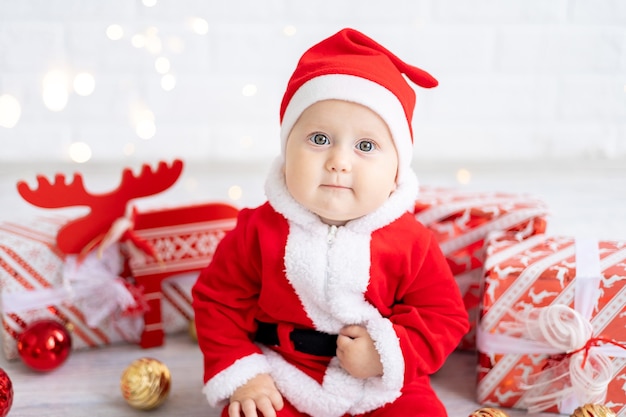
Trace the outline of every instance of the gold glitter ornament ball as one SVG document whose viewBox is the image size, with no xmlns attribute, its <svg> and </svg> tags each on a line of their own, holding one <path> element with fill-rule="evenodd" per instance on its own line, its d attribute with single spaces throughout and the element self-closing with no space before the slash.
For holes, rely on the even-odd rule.
<svg viewBox="0 0 626 417">
<path fill-rule="evenodd" d="M 575 410 L 571 417 L 616 417 L 616 413 L 615 413 L 607 407 L 599 404 L 585 404 Z"/>
<path fill-rule="evenodd" d="M 509 417 L 508 414 L 501 410 L 494 408 L 480 408 L 469 415 L 469 417 Z"/>
<path fill-rule="evenodd" d="M 126 368 L 121 377 L 120 381 L 120 385 L 123 397 L 129 405 L 137 409 L 147 410 L 159 407 L 166 399 L 169 393 L 171 384 L 171 378 L 169 370 L 164 364 L 157 360 L 152 358 L 141 358 L 134 361 Z"/>
</svg>

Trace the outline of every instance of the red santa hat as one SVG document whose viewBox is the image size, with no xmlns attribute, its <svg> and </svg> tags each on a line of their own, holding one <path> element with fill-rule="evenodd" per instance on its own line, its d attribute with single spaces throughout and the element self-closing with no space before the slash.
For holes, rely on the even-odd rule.
<svg viewBox="0 0 626 417">
<path fill-rule="evenodd" d="M 406 63 L 377 42 L 358 31 L 346 28 L 313 46 L 304 53 L 288 83 L 280 108 L 282 154 L 284 154 L 287 137 L 302 112 L 316 102 L 331 99 L 345 100 L 363 105 L 375 112 L 385 121 L 394 140 L 399 160 L 398 186 L 402 183 L 403 172 L 410 169 L 413 150 L 413 134 L 411 124 L 415 103 L 415 92 L 407 82 L 404 76 L 421 87 L 430 88 L 437 86 L 438 82 L 433 76 L 421 69 Z"/>
</svg>

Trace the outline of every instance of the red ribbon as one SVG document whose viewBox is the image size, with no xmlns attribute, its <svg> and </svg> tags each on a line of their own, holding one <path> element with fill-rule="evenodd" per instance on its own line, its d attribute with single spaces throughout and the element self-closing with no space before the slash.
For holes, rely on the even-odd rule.
<svg viewBox="0 0 626 417">
<path fill-rule="evenodd" d="M 152 245 L 145 239 L 137 235 L 133 229 L 137 212 L 136 208 L 134 206 L 131 213 L 130 219 L 133 225 L 122 234 L 120 241 L 130 241 L 135 246 L 142 251 L 148 255 L 159 261 L 161 260 L 160 257 Z"/>
<path fill-rule="evenodd" d="M 584 367 L 588 358 L 590 349 L 593 347 L 599 346 L 604 343 L 612 344 L 622 349 L 626 350 L 626 345 L 616 341 L 615 340 L 600 336 L 590 338 L 582 347 L 570 352 L 552 355 L 547 359 L 542 369 L 543 370 L 551 368 L 557 365 L 565 359 L 570 357 L 577 353 L 584 351 L 584 355 L 582 365 Z"/>
<path fill-rule="evenodd" d="M 570 352 L 564 355 L 564 358 L 569 357 L 584 350 L 585 351 L 582 364 L 583 368 L 585 365 L 589 354 L 589 350 L 593 347 L 599 346 L 604 343 L 612 344 L 622 349 L 626 350 L 626 345 L 611 339 L 600 336 L 590 338 L 581 348 L 580 348 Z"/>
</svg>

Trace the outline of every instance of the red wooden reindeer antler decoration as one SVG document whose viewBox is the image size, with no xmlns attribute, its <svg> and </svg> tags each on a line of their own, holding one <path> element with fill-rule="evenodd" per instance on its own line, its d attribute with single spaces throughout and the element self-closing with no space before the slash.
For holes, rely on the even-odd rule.
<svg viewBox="0 0 626 417">
<path fill-rule="evenodd" d="M 118 188 L 108 193 L 100 194 L 92 194 L 85 189 L 81 175 L 77 172 L 70 183 L 66 184 L 64 174 L 56 174 L 53 184 L 44 176 L 37 176 L 38 186 L 31 189 L 25 181 L 18 182 L 17 186 L 19 194 L 27 201 L 36 206 L 44 208 L 54 208 L 78 206 L 88 206 L 91 210 L 87 215 L 69 222 L 60 229 L 57 235 L 57 244 L 60 250 L 67 254 L 80 254 L 86 247 L 95 245 L 100 242 L 115 220 L 125 215 L 128 202 L 133 199 L 152 195 L 164 191 L 176 182 L 182 172 L 183 162 L 177 159 L 170 165 L 163 161 L 159 162 L 157 169 L 153 170 L 148 164 L 143 165 L 139 175 L 135 176 L 130 168 L 123 169 L 121 182 Z"/>
</svg>

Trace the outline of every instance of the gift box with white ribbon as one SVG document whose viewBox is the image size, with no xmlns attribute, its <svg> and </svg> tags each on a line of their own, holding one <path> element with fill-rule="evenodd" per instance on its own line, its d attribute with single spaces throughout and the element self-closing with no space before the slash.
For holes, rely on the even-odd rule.
<svg viewBox="0 0 626 417">
<path fill-rule="evenodd" d="M 626 242 L 605 241 L 536 235 L 523 240 L 510 233 L 495 233 L 487 239 L 480 318 L 477 331 L 478 369 L 477 399 L 479 403 L 528 410 L 532 412 L 544 411 L 570 415 L 577 407 L 587 403 L 605 404 L 621 417 L 626 416 Z"/>
<path fill-rule="evenodd" d="M 69 219 L 61 216 L 37 218 L 25 223 L 0 223 L 0 305 L 4 354 L 7 359 L 17 359 L 17 338 L 28 325 L 38 320 L 53 319 L 67 326 L 71 331 L 73 349 L 92 348 L 119 342 L 138 343 L 145 347 L 163 344 L 163 335 L 188 330 L 193 317 L 191 290 L 199 272 L 210 260 L 217 244 L 226 231 L 234 226 L 236 210 L 229 206 L 218 205 L 226 210 L 223 214 L 231 217 L 222 220 L 198 222 L 155 229 L 158 235 L 151 235 L 148 229 L 141 231 L 142 237 L 149 239 L 159 257 L 159 261 L 144 256 L 141 252 L 133 251 L 134 255 L 129 260 L 124 253 L 128 252 L 124 244 L 113 243 L 101 255 L 95 250 L 83 256 L 63 254 L 56 245 L 56 233 Z M 175 209 L 182 211 L 217 207 L 211 204 Z M 204 210 L 203 218 L 215 212 Z M 134 269 L 125 267 L 128 262 L 134 265 Z"/>
<path fill-rule="evenodd" d="M 234 227 L 239 210 L 231 205 L 217 202 L 140 210 L 130 204 L 131 200 L 154 195 L 166 190 L 175 183 L 181 174 L 184 163 L 177 159 L 169 163 L 161 160 L 155 168 L 145 163 L 138 174 L 128 168 L 124 168 L 119 186 L 107 193 L 93 193 L 86 188 L 81 174 L 77 172 L 70 180 L 60 173 L 51 178 L 38 174 L 36 187 L 20 180 L 17 185 L 18 192 L 29 203 L 42 208 L 66 208 L 86 205 L 90 210 L 81 217 L 67 219 L 49 232 L 46 257 L 55 256 L 52 269 L 39 284 L 44 288 L 62 284 L 72 283 L 70 304 L 75 300 L 77 289 L 96 288 L 87 265 L 100 268 L 111 263 L 102 261 L 103 255 L 116 251 L 118 256 L 122 255 L 127 290 L 141 293 L 137 306 L 123 305 L 124 309 L 141 310 L 142 316 L 140 335 L 127 338 L 138 341 L 143 348 L 162 345 L 166 332 L 188 327 L 192 318 L 191 289 L 195 275 L 208 264 L 218 243 L 226 232 Z M 94 291 L 92 298 L 83 309 L 91 309 L 91 305 L 109 305 L 98 298 L 103 292 Z M 64 271 L 60 278 L 56 269 L 74 260 L 75 269 Z M 22 311 L 26 300 L 8 302 Z M 7 279 L 15 282 L 13 270 L 7 269 Z M 27 255 L 19 262 L 30 262 L 31 257 Z M 108 275 L 115 276 L 118 272 L 107 271 Z M 90 299 L 86 294 L 81 299 Z M 28 290 L 33 288 L 22 285 Z"/>
<path fill-rule="evenodd" d="M 457 189 L 446 188 L 422 187 L 415 205 L 415 217 L 434 233 L 462 292 L 465 306 L 469 314 L 472 325 L 470 332 L 465 336 L 460 345 L 461 349 L 471 350 L 475 349 L 475 324 L 477 317 L 479 304 L 480 280 L 485 257 L 483 247 L 486 236 L 493 231 L 512 231 L 522 238 L 545 232 L 548 212 L 547 206 L 536 198 L 526 195 L 496 192 L 469 192 Z"/>
<path fill-rule="evenodd" d="M 116 245 L 111 246 L 100 260 L 94 253 L 77 262 L 77 257 L 62 254 L 56 245 L 56 232 L 68 219 L 59 216 L 38 218 L 26 223 L 0 223 L 0 304 L 2 323 L 3 349 L 6 359 L 17 359 L 16 339 L 29 324 L 42 319 L 53 319 L 68 326 L 71 331 L 73 350 L 100 346 L 118 342 L 138 342 L 143 329 L 143 310 L 140 291 L 123 278 L 123 260 Z"/>
</svg>

